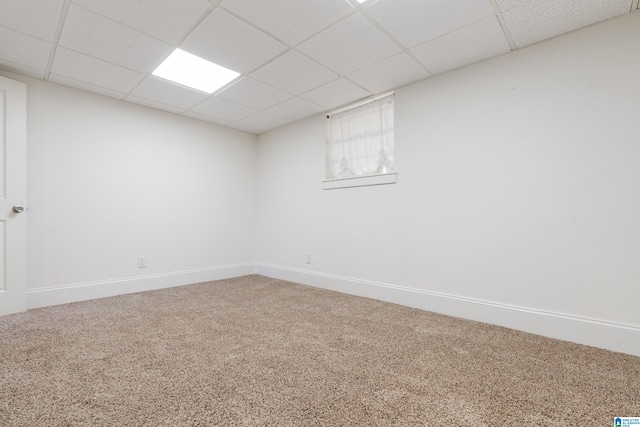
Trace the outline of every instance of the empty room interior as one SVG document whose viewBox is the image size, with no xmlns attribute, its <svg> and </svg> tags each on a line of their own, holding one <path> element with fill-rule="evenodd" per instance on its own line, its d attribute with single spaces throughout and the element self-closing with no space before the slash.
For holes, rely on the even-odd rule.
<svg viewBox="0 0 640 427">
<path fill-rule="evenodd" d="M 0 185 L 0 277 L 0 426 L 94 425 L 262 425 L 295 426 L 340 425 L 539 425 L 640 425 L 640 357 L 640 14 L 638 0 L 321 0 L 0 0 L 0 134 L 3 138 Z M 179 53 L 226 73 L 227 79 L 203 89 L 161 74 Z M 361 135 L 349 134 L 356 112 L 372 112 Z M 379 144 L 364 162 L 355 144 Z M 374 168 L 359 168 L 373 158 Z"/>
</svg>

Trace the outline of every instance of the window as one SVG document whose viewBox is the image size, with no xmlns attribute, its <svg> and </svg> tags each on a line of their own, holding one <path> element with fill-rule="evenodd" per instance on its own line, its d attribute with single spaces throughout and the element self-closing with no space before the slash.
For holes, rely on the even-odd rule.
<svg viewBox="0 0 640 427">
<path fill-rule="evenodd" d="M 325 189 L 367 185 L 375 185 L 389 183 L 395 183 L 394 154 L 394 105 L 393 94 L 386 94 L 371 101 L 354 105 L 327 115 L 327 125 Z"/>
</svg>

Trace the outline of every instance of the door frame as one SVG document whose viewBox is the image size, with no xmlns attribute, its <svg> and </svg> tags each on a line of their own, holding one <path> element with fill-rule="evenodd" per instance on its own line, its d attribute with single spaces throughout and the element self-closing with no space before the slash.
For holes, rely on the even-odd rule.
<svg viewBox="0 0 640 427">
<path fill-rule="evenodd" d="M 3 285 L 0 289 L 0 315 L 10 314 L 27 310 L 27 219 L 28 215 L 27 198 L 27 93 L 26 84 L 4 77 L 0 75 L 0 89 L 3 93 L 3 115 L 0 119 L 4 121 L 4 133 L 0 137 L 4 139 L 5 148 L 4 169 L 4 189 L 0 188 L 0 221 L 4 227 L 4 271 L 0 271 L 3 276 Z M 13 206 L 22 206 L 25 210 L 21 213 L 12 212 Z"/>
</svg>

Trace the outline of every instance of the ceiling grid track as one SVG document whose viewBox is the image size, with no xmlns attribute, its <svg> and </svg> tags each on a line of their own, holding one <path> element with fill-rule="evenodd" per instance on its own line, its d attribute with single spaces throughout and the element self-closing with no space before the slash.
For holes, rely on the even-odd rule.
<svg viewBox="0 0 640 427">
<path fill-rule="evenodd" d="M 361 99 L 503 54 L 577 29 L 587 22 L 591 24 L 625 14 L 636 15 L 618 24 L 632 28 L 639 22 L 640 0 L 584 0 L 577 15 L 553 1 L 490 0 L 482 2 L 474 0 L 430 2 L 426 0 L 403 0 L 400 8 L 395 0 L 330 0 L 318 5 L 318 0 L 181 0 L 112 0 L 7 0 L 13 5 L 0 12 L 0 38 L 7 41 L 0 53 L 0 69 L 157 109 L 185 115 L 255 133 L 260 133 L 293 121 Z M 153 71 L 178 47 L 197 52 L 205 59 L 241 69 L 242 75 L 210 94 L 178 88 L 165 80 L 153 77 Z"/>
<path fill-rule="evenodd" d="M 414 55 L 411 51 L 409 47 L 405 46 L 394 36 L 388 31 L 371 16 L 362 8 L 359 12 L 374 25 L 379 30 L 388 38 L 396 44 L 401 50 L 405 54 L 417 63 L 421 67 L 427 72 L 431 75 L 435 75 L 435 73 Z"/>
<path fill-rule="evenodd" d="M 184 41 L 195 29 L 199 25 L 215 10 L 218 6 L 219 1 L 211 1 L 211 5 L 208 8 L 178 40 L 173 48 L 166 52 L 166 54 L 160 57 L 156 63 L 151 67 L 151 70 L 154 70 L 167 59 L 176 48 L 181 45 Z M 124 101 L 143 83 L 147 76 L 145 74 L 136 85 L 131 88 L 129 92 L 124 94 L 120 99 Z M 206 99 L 202 101 L 203 103 Z"/>
<path fill-rule="evenodd" d="M 210 15 L 217 6 L 216 4 L 212 4 L 191 26 L 180 38 L 177 42 L 165 55 L 161 56 L 151 68 L 151 70 L 155 70 L 161 64 L 172 54 L 175 49 L 182 44 L 185 40 L 196 28 L 199 25 Z M 135 88 L 130 91 L 134 92 Z"/>
<path fill-rule="evenodd" d="M 489 0 L 494 10 L 496 16 L 499 22 L 505 36 L 512 51 L 517 49 L 515 42 L 509 29 L 502 13 L 498 5 L 496 0 Z"/>
<path fill-rule="evenodd" d="M 64 0 L 64 4 L 59 19 L 51 49 L 49 55 L 47 66 L 43 80 L 48 81 L 50 75 L 56 52 L 69 9 L 71 4 L 71 0 Z"/>
</svg>

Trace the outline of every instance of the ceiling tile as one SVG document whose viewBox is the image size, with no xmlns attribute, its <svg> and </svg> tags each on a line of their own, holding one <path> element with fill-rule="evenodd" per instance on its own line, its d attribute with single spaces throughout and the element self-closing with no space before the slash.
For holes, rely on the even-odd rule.
<svg viewBox="0 0 640 427">
<path fill-rule="evenodd" d="M 245 0 L 223 0 L 220 5 L 227 9 L 269 32 L 289 45 L 293 46 L 354 11 L 353 7 L 344 0 L 273 0 L 267 1 Z"/>
<path fill-rule="evenodd" d="M 397 88 L 428 77 L 431 75 L 413 59 L 405 53 L 401 53 L 385 59 L 348 75 L 350 79 L 368 89 L 374 93 L 378 93 Z"/>
<path fill-rule="evenodd" d="M 509 52 L 510 47 L 498 20 L 493 16 L 423 44 L 411 50 L 418 59 L 433 72 L 437 74 Z"/>
<path fill-rule="evenodd" d="M 50 74 L 47 80 L 50 82 L 73 88 L 79 89 L 84 91 L 101 95 L 117 99 L 120 99 L 125 96 L 125 93 L 120 92 L 102 87 L 93 85 L 88 83 L 76 80 L 62 76 L 54 74 Z"/>
<path fill-rule="evenodd" d="M 289 121 L 273 115 L 261 112 L 241 120 L 233 124 L 248 132 L 259 134 L 264 132 L 287 124 Z"/>
<path fill-rule="evenodd" d="M 401 51 L 399 47 L 380 31 L 375 25 L 358 13 L 344 20 L 301 44 L 297 49 L 341 74 L 347 74 L 390 56 Z"/>
<path fill-rule="evenodd" d="M 0 25 L 45 41 L 53 42 L 54 40 L 57 27 L 64 4 L 62 0 L 2 0 L 0 18 Z"/>
<path fill-rule="evenodd" d="M 283 55 L 254 72 L 251 76 L 261 81 L 296 95 L 300 94 L 334 80 L 338 77 L 335 73 L 320 65 L 294 50 L 291 50 Z"/>
<path fill-rule="evenodd" d="M 509 48 L 492 5 L 500 9 L 503 24 L 520 47 L 637 9 L 637 0 L 375 0 L 359 4 L 351 0 L 0 0 L 0 69 L 9 71 L 96 93 L 258 133 L 292 120 L 297 120 L 345 105 L 373 94 L 391 90 L 429 76 L 430 72 L 440 73 L 507 52 Z M 214 97 L 147 75 L 177 46 L 244 74 Z M 58 47 L 53 47 L 58 28 L 60 39 Z"/>
<path fill-rule="evenodd" d="M 151 76 L 145 79 L 135 90 L 131 92 L 132 96 L 141 98 L 176 107 L 183 110 L 186 110 L 191 108 L 208 97 L 208 94 L 179 86 Z"/>
<path fill-rule="evenodd" d="M 178 1 L 172 0 L 111 0 L 107 1 L 101 0 L 74 0 L 75 3 L 107 17 L 171 44 L 177 44 L 187 32 L 202 15 L 212 6 L 211 2 L 204 0 L 182 0 Z"/>
<path fill-rule="evenodd" d="M 324 108 L 300 98 L 293 98 L 268 109 L 266 112 L 270 113 L 289 120 L 293 121 L 308 117 L 315 114 L 318 114 L 324 111 Z"/>
<path fill-rule="evenodd" d="M 331 109 L 339 107 L 348 103 L 371 95 L 371 94 L 343 78 L 340 78 L 321 87 L 304 94 L 301 97 L 326 108 Z"/>
<path fill-rule="evenodd" d="M 155 39 L 72 4 L 68 14 L 67 19 L 60 38 L 60 45 L 115 64 L 141 72 L 149 72 L 158 63 L 160 58 L 169 52 L 169 46 Z"/>
<path fill-rule="evenodd" d="M 181 45 L 182 49 L 205 58 L 225 67 L 244 74 L 252 71 L 262 64 L 286 50 L 286 46 L 250 25 L 227 12 L 218 8 L 213 11 L 185 40 Z"/>
<path fill-rule="evenodd" d="M 0 59 L 0 70 L 3 70 L 37 79 L 44 79 L 45 74 L 45 70 L 39 70 L 10 62 Z"/>
<path fill-rule="evenodd" d="M 0 27 L 0 39 L 3 43 L 0 43 L 0 57 L 4 60 L 40 70 L 46 70 L 51 48 L 52 45 L 43 41 L 37 39 L 11 30 Z"/>
<path fill-rule="evenodd" d="M 205 121 L 219 125 L 231 127 L 233 123 L 222 120 L 203 114 L 195 112 L 196 111 L 186 111 L 181 115 L 189 117 L 199 120 Z"/>
<path fill-rule="evenodd" d="M 213 97 L 208 99 L 195 107 L 191 111 L 209 116 L 228 122 L 233 122 L 244 118 L 256 113 L 257 111 L 251 108 L 240 105 L 217 97 Z"/>
<path fill-rule="evenodd" d="M 127 96 L 126 101 L 152 108 L 170 112 L 178 114 L 185 112 L 185 109 L 170 105 L 165 104 L 158 102 L 153 101 L 145 98 L 141 98 L 136 96 Z"/>
<path fill-rule="evenodd" d="M 52 73 L 76 80 L 83 81 L 90 84 L 124 93 L 128 93 L 143 79 L 144 75 L 140 73 L 75 52 L 59 47 L 56 51 L 55 59 L 51 69 Z"/>
<path fill-rule="evenodd" d="M 379 23 L 404 46 L 410 48 L 491 15 L 495 14 L 490 2 L 486 0 L 458 0 L 454 1 L 448 0 L 404 0 L 400 2 L 396 0 L 378 0 L 364 10 Z"/>
<path fill-rule="evenodd" d="M 517 47 L 521 47 L 558 35 L 625 13 L 629 12 L 629 0 L 542 0 L 530 1 L 496 0 L 502 12 L 504 19 Z"/>
<path fill-rule="evenodd" d="M 251 78 L 244 78 L 217 95 L 221 98 L 259 110 L 262 110 L 291 98 L 291 95 L 272 87 Z"/>
</svg>

